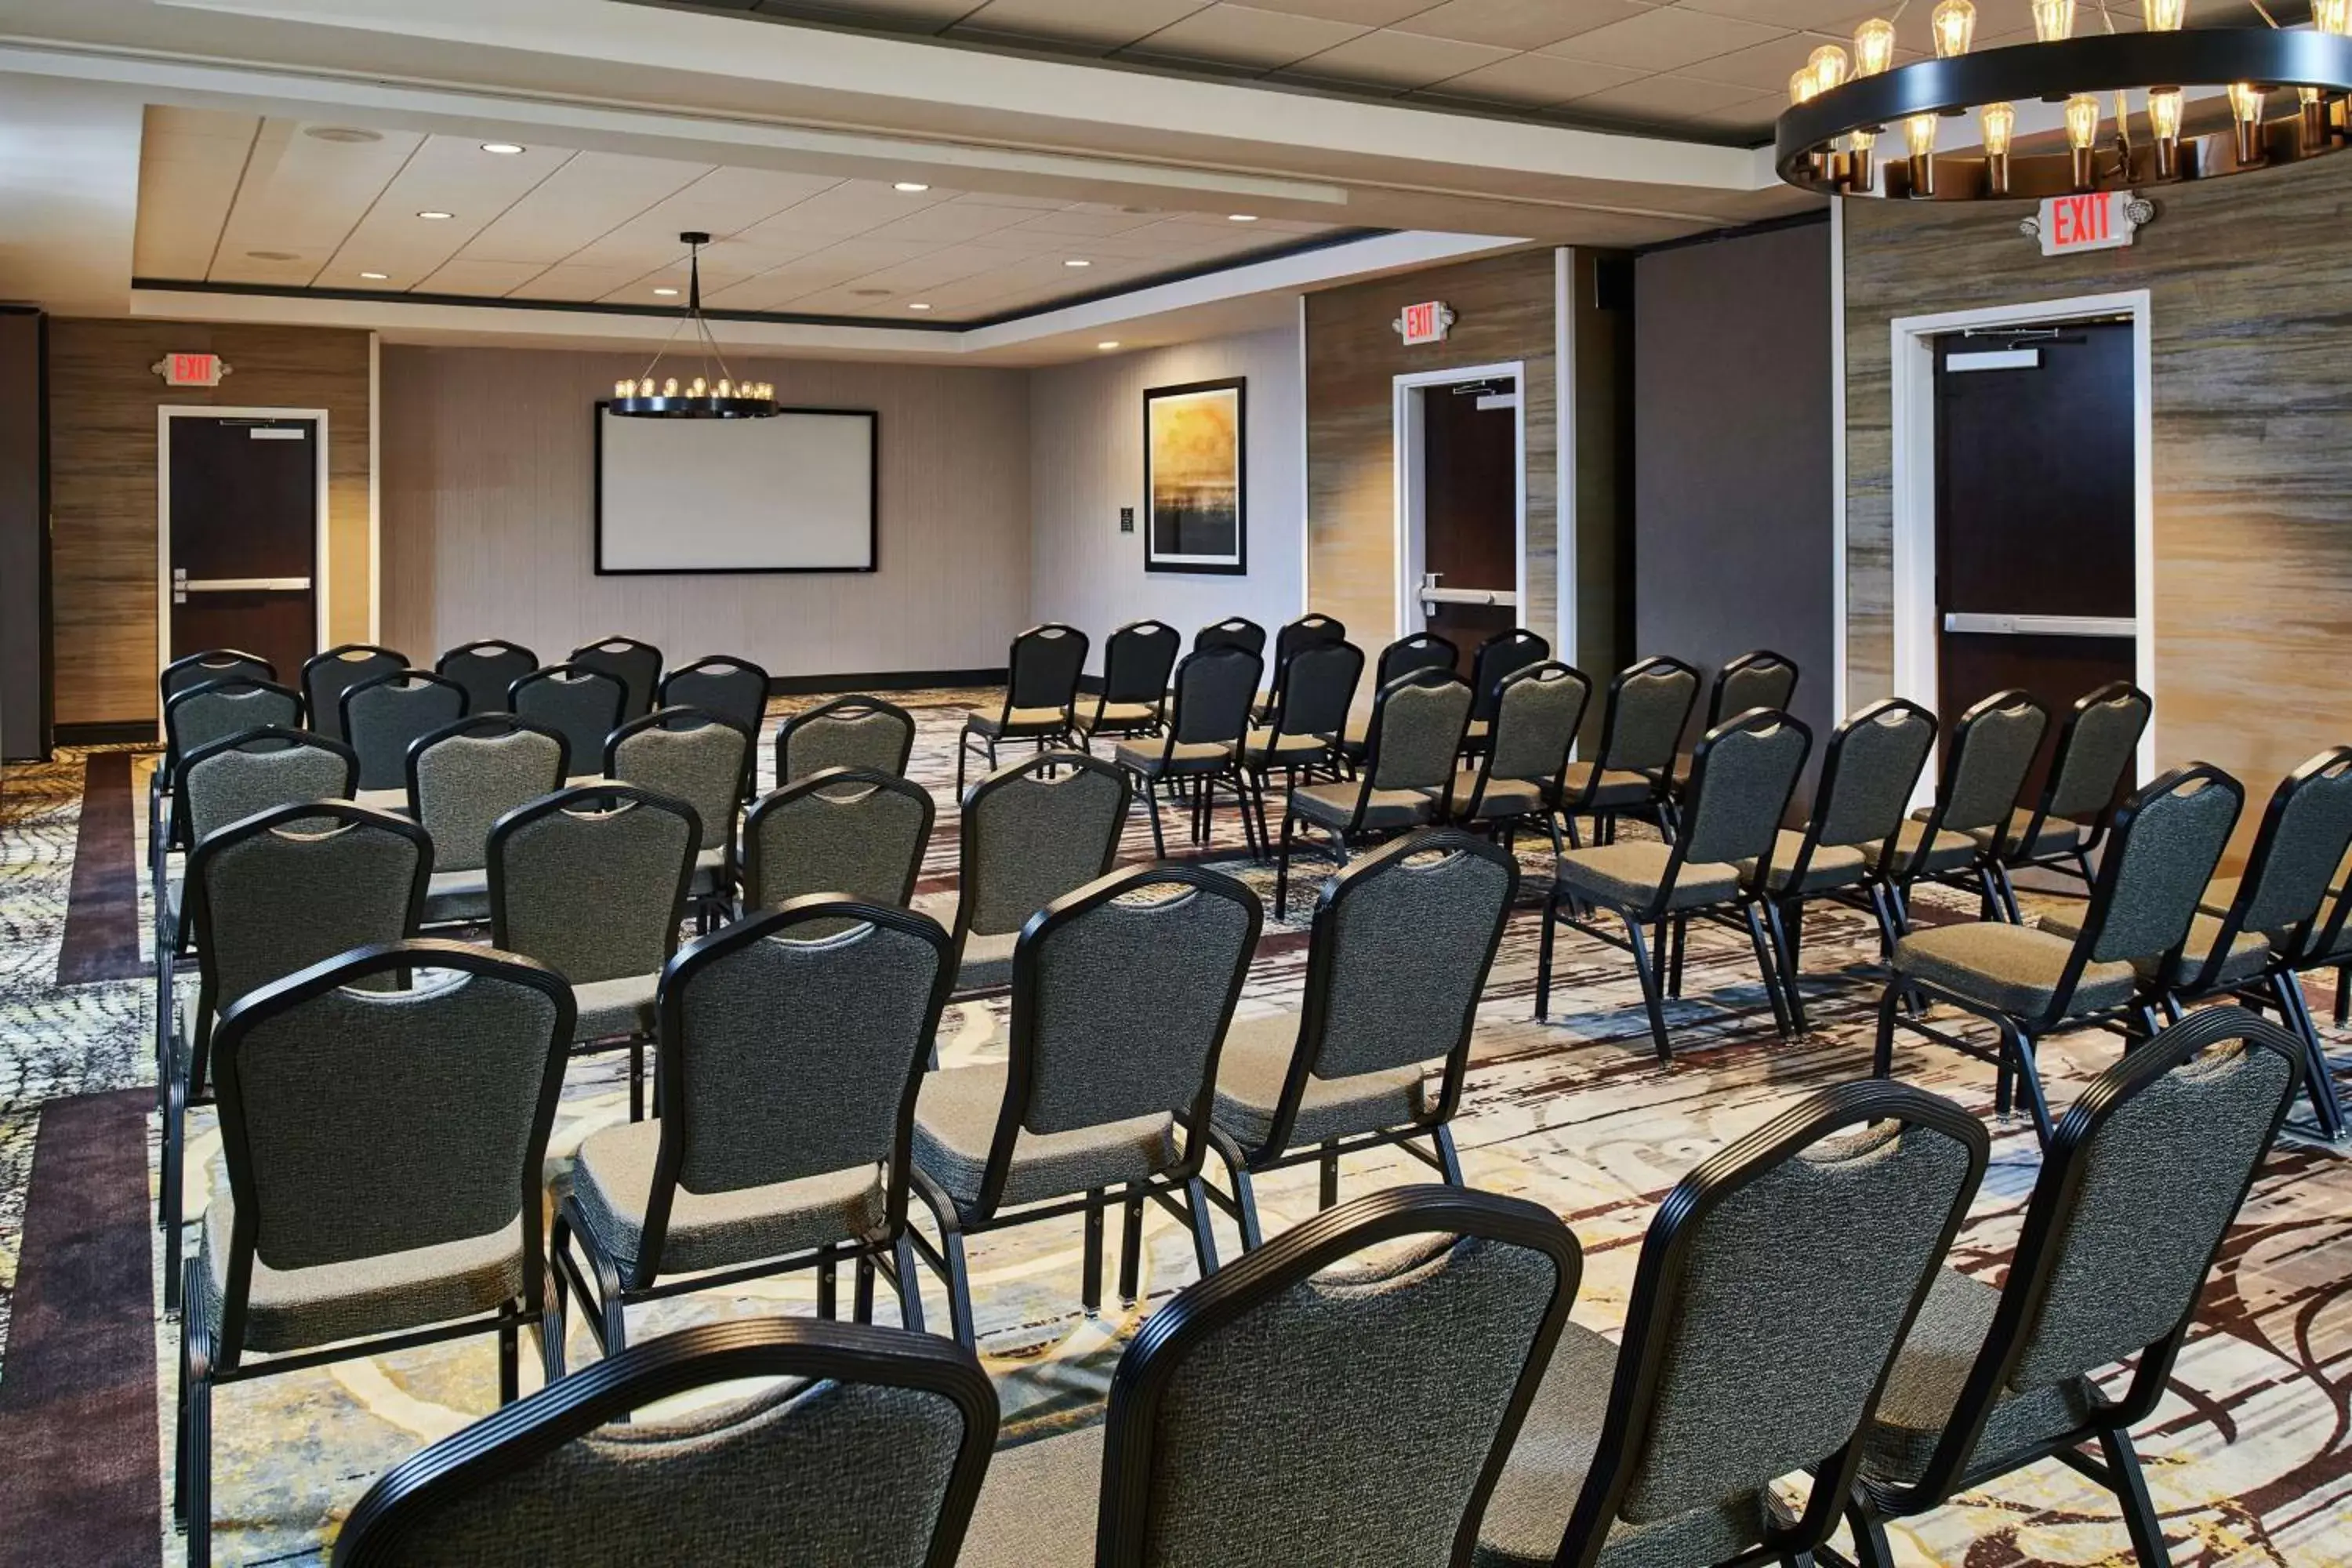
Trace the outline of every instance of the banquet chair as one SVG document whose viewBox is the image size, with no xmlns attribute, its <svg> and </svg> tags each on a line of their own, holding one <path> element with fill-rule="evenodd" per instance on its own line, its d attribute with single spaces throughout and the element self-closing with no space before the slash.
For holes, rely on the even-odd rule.
<svg viewBox="0 0 2352 1568">
<path fill-rule="evenodd" d="M 1075 731 L 1081 748 L 1089 750 L 1096 737 L 1123 739 L 1156 733 L 1164 721 L 1171 677 L 1182 640 L 1175 628 L 1157 620 L 1141 620 L 1120 626 L 1105 641 L 1104 671 L 1092 710 L 1080 703 Z"/>
<path fill-rule="evenodd" d="M 1265 816 L 1265 793 L 1271 774 L 1280 770 L 1286 790 L 1321 772 L 1336 781 L 1345 775 L 1336 746 L 1346 728 L 1365 661 L 1361 649 L 1344 640 L 1307 643 L 1287 657 L 1286 670 L 1277 673 L 1271 709 L 1262 712 L 1263 726 L 1252 728 L 1245 736 L 1241 760 L 1250 784 L 1261 848 L 1270 841 Z"/>
<path fill-rule="evenodd" d="M 1561 812 L 1568 818 L 1570 844 L 1577 842 L 1573 820 L 1578 814 L 1592 816 L 1594 845 L 1613 844 L 1620 816 L 1644 816 L 1657 825 L 1663 837 L 1672 837 L 1676 809 L 1670 793 L 1673 760 L 1696 700 L 1700 679 L 1691 666 L 1666 655 L 1642 659 L 1612 678 L 1604 707 L 1597 761 L 1570 763 L 1564 775 Z"/>
<path fill-rule="evenodd" d="M 1519 880 L 1516 858 L 1493 842 L 1442 826 L 1391 840 L 1325 881 L 1313 919 L 1304 987 L 1297 1008 L 1235 1019 L 1226 1032 L 1212 1115 L 1233 1194 L 1229 1204 L 1212 1187 L 1211 1197 L 1231 1211 L 1247 1248 L 1260 1242 L 1255 1177 L 1309 1162 L 1319 1166 L 1319 1207 L 1336 1204 L 1341 1155 L 1399 1146 L 1458 1187 L 1464 1182 L 1449 1124 L 1458 1108 L 1477 1007 Z"/>
<path fill-rule="evenodd" d="M 1565 798 L 1565 773 L 1592 693 L 1591 679 L 1570 666 L 1547 659 L 1516 668 L 1499 681 L 1489 743 L 1477 748 L 1478 764 L 1457 773 L 1453 785 L 1455 821 L 1466 827 L 1487 832 L 1508 847 L 1520 825 L 1532 818 L 1542 822 L 1557 855 L 1563 848 L 1556 813 Z"/>
<path fill-rule="evenodd" d="M 572 1290 L 604 1355 L 624 1349 L 628 1307 L 802 1269 L 816 1270 L 819 1316 L 836 1316 L 836 1270 L 845 1262 L 855 1268 L 854 1316 L 871 1321 L 877 1266 L 897 1290 L 903 1326 L 920 1332 L 924 1322 L 906 1211 L 914 1103 L 952 976 L 947 934 L 929 917 L 818 893 L 689 942 L 665 969 L 656 1005 L 662 1117 L 592 1131 L 552 1190 L 557 1308 L 568 1325 Z"/>
<path fill-rule="evenodd" d="M 1935 801 L 1903 820 L 1892 843 L 1866 847 L 1890 898 L 1899 931 L 1910 930 L 1909 903 L 1913 889 L 1924 879 L 1977 892 L 1983 919 L 1999 919 L 2007 911 L 1993 868 L 1994 844 L 2007 839 L 2018 799 L 2047 727 L 2047 711 L 2022 689 L 2007 689 L 1989 695 L 1961 714 L 1944 747 L 1944 764 Z"/>
<path fill-rule="evenodd" d="M 1486 637 L 1474 652 L 1471 682 L 1475 700 L 1465 739 L 1465 752 L 1474 754 L 1485 748 L 1495 716 L 1501 683 L 1518 669 L 1549 659 L 1551 650 L 1546 639 L 1525 627 L 1513 627 Z"/>
<path fill-rule="evenodd" d="M 1280 1568 L 1295 1564 L 1444 1564 L 1467 1562 L 1477 1520 L 1566 1325 L 1583 1268 L 1577 1240 L 1552 1213 L 1525 1200 L 1447 1186 L 1391 1188 L 1314 1217 L 1160 1306 L 1118 1360 L 1104 1422 L 1004 1450 L 991 1468 L 962 1559 L 965 1568 L 1087 1568 L 1171 1563 Z"/>
<path fill-rule="evenodd" d="M 1401 637 L 1384 647 L 1376 662 L 1373 689 L 1376 693 L 1402 676 L 1426 668 L 1454 673 L 1458 668 L 1460 655 L 1454 644 L 1441 636 L 1423 631 Z M 1350 764 L 1360 761 L 1370 731 L 1369 711 L 1362 717 L 1352 716 L 1336 748 Z"/>
<path fill-rule="evenodd" d="M 1347 641 L 1347 629 L 1342 621 L 1311 611 L 1277 628 L 1274 637 L 1272 686 L 1263 698 L 1253 704 L 1252 723 L 1261 725 L 1268 724 L 1284 693 L 1287 663 L 1294 655 L 1310 647 L 1338 644 Z"/>
<path fill-rule="evenodd" d="M 772 1319 L 696 1324 L 600 1362 L 423 1449 L 382 1476 L 355 1506 L 334 1541 L 333 1568 L 627 1568 L 688 1563 L 705 1568 L 953 1568 L 998 1431 L 998 1395 L 972 1352 L 946 1340 L 854 1324 Z M 736 1395 L 712 1407 L 713 1390 Z"/>
<path fill-rule="evenodd" d="M 247 675 L 231 675 L 177 688 L 163 707 L 164 752 L 150 780 L 150 877 L 156 889 L 159 907 L 163 901 L 164 870 L 171 850 L 188 848 L 193 842 L 184 816 L 177 805 L 178 779 L 186 756 L 213 742 L 264 728 L 302 729 L 303 712 L 299 693 L 273 680 Z"/>
<path fill-rule="evenodd" d="M 1784 711 L 1790 708 L 1799 679 L 1799 668 L 1783 655 L 1759 647 L 1726 661 L 1711 684 L 1702 732 L 1754 707 Z M 1677 797 L 1687 783 L 1691 766 L 1691 752 L 1679 751 L 1673 766 L 1673 788 Z"/>
<path fill-rule="evenodd" d="M 1632 1568 L 1643 1564 L 1803 1563 L 1837 1529 L 1889 1371 L 1965 1216 L 1987 1166 L 1990 1141 L 1981 1121 L 1948 1100 L 1912 1087 L 1864 1082 L 1818 1091 L 1690 1171 L 1663 1202 L 1643 1241 L 1619 1345 L 1579 1323 L 1566 1327 L 1478 1526 L 1478 1568 Z M 1775 1494 L 1774 1481 L 1803 1468 L 1813 1474 L 1801 1508 Z"/>
<path fill-rule="evenodd" d="M 568 661 L 606 673 L 621 682 L 625 690 L 621 721 L 641 717 L 653 710 L 664 666 L 664 656 L 659 648 L 633 637 L 616 635 L 604 637 L 571 651 Z"/>
<path fill-rule="evenodd" d="M 701 826 L 690 894 L 705 924 L 730 900 L 736 877 L 736 824 L 745 780 L 752 767 L 752 733 L 717 714 L 697 709 L 670 706 L 623 724 L 609 736 L 604 752 L 604 775 L 691 805 Z"/>
<path fill-rule="evenodd" d="M 198 1251 L 185 1263 L 173 1506 L 192 1565 L 210 1562 L 212 1398 L 215 1387 L 473 1335 L 498 1335 L 500 1403 L 518 1398 L 520 1330 L 538 1331 L 550 1377 L 561 1367 L 544 1320 L 545 1261 L 538 1204 L 541 1171 L 561 1089 L 572 1002 L 561 981 L 540 965 L 452 942 L 413 941 L 366 946 L 291 975 L 228 1006 L 217 1034 L 222 1155 L 228 1191 L 206 1207 Z"/>
<path fill-rule="evenodd" d="M 577 664 L 559 664 L 532 670 L 511 683 L 506 706 L 516 716 L 562 736 L 572 765 L 583 769 L 600 763 L 608 736 L 623 723 L 626 688 L 614 675 Z"/>
<path fill-rule="evenodd" d="M 407 754 L 414 742 L 467 716 L 466 689 L 456 682 L 425 670 L 403 669 L 348 687 L 341 697 L 341 731 L 360 761 L 360 790 L 374 804 L 391 807 L 404 795 Z"/>
<path fill-rule="evenodd" d="M 912 1182 L 940 1235 L 937 1247 L 910 1227 L 915 1249 L 947 1284 L 952 1335 L 969 1346 L 976 1340 L 964 1237 L 1073 1214 L 1085 1215 L 1083 1303 L 1089 1316 L 1100 1310 L 1104 1217 L 1114 1190 L 1131 1207 L 1157 1201 L 1188 1224 L 1202 1276 L 1216 1269 L 1215 1245 L 1202 1176 L 1220 1048 L 1260 931 L 1260 901 L 1243 883 L 1198 867 L 1154 865 L 1104 877 L 1053 901 L 1022 927 L 1013 955 L 1007 1060 L 934 1071 L 924 1080 L 916 1109 Z"/>
<path fill-rule="evenodd" d="M 1226 647 L 1236 647 L 1263 659 L 1266 646 L 1266 634 L 1265 628 L 1248 618 L 1237 615 L 1203 626 L 1197 631 L 1192 640 L 1191 651 L 1196 653 Z"/>
<path fill-rule="evenodd" d="M 1286 919 L 1288 875 L 1297 824 L 1303 821 L 1328 837 L 1334 864 L 1344 868 L 1353 847 L 1447 818 L 1451 812 L 1454 768 L 1472 701 L 1470 689 L 1448 669 L 1423 668 L 1398 678 L 1375 694 L 1363 759 L 1357 779 L 1294 788 L 1286 793 L 1277 861 L 1275 909 L 1276 920 Z"/>
<path fill-rule="evenodd" d="M 435 861 L 423 916 L 427 924 L 481 921 L 488 918 L 488 842 L 491 828 L 505 813 L 563 788 L 571 762 L 563 736 L 507 712 L 495 712 L 466 718 L 413 741 L 406 760 L 407 812 L 433 837 Z"/>
<path fill-rule="evenodd" d="M 1258 657 L 1237 646 L 1222 646 L 1190 653 L 1176 667 L 1170 720 L 1158 736 L 1120 742 L 1113 752 L 1117 765 L 1130 775 L 1144 795 L 1152 829 L 1155 856 L 1166 854 L 1160 805 L 1163 791 L 1182 801 L 1189 795 L 1192 805 L 1192 843 L 1207 842 L 1214 787 L 1221 782 L 1232 787 L 1252 855 L 1261 854 L 1250 786 L 1243 754 L 1262 665 Z"/>
<path fill-rule="evenodd" d="M 775 783 L 779 788 L 793 784 L 814 773 L 835 768 L 866 770 L 904 776 L 917 730 L 913 717 L 905 710 L 877 697 L 844 695 L 784 719 L 774 737 Z"/>
<path fill-rule="evenodd" d="M 2085 694 L 2074 704 L 2059 734 L 2042 795 L 2023 825 L 2005 827 L 1996 848 L 1992 827 L 1977 827 L 1969 834 L 1986 849 L 2008 919 L 2014 924 L 2021 919 L 2011 873 L 2033 868 L 2059 871 L 2079 879 L 2087 889 L 2094 878 L 2090 856 L 2101 847 L 2112 811 L 2129 789 L 2137 751 L 2152 712 L 2152 699 L 2128 681 L 2114 681 Z"/>
<path fill-rule="evenodd" d="M 770 677 L 761 666 L 729 656 L 709 656 L 664 674 L 656 689 L 656 708 L 689 707 L 709 712 L 756 737 L 764 727 Z M 747 777 L 747 798 L 751 785 Z"/>
<path fill-rule="evenodd" d="M 741 900 L 745 914 L 775 910 L 790 900 L 825 891 L 840 892 L 866 904 L 909 908 L 934 825 L 934 805 L 929 791 L 895 773 L 868 769 L 833 768 L 805 776 L 761 798 L 748 812 L 742 826 L 743 881 Z"/>
<path fill-rule="evenodd" d="M 967 760 L 975 750 L 982 753 L 990 769 L 998 766 L 997 747 L 1005 741 L 1026 741 L 1040 752 L 1073 739 L 1078 687 L 1089 647 L 1086 634 L 1073 626 L 1050 622 L 1026 629 L 1015 637 L 1009 649 L 1005 694 L 1001 710 L 995 714 L 975 711 L 967 718 L 959 737 L 956 789 L 960 797 L 964 789 Z"/>
<path fill-rule="evenodd" d="M 299 686 L 306 710 L 319 733 L 339 742 L 349 739 L 343 729 L 341 700 L 343 694 L 354 687 L 408 668 L 407 658 L 394 649 L 364 643 L 346 643 L 306 659 L 300 670 Z"/>
<path fill-rule="evenodd" d="M 438 656 L 434 671 L 459 683 L 467 691 L 467 713 L 478 716 L 509 711 L 509 691 L 514 682 L 540 668 L 537 655 L 529 647 L 499 639 L 483 639 L 461 645 Z"/>
</svg>

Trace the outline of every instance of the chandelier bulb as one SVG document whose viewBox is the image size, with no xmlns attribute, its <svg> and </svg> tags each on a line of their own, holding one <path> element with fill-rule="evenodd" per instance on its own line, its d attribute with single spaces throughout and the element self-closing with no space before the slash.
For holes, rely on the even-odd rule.
<svg viewBox="0 0 2352 1568">
<path fill-rule="evenodd" d="M 2037 40 L 2042 42 L 2062 41 L 2071 37 L 2074 18 L 2075 0 L 2032 0 L 2031 7 Z"/>
<path fill-rule="evenodd" d="M 1845 50 L 1836 44 L 1824 44 L 1815 48 L 1809 57 L 1808 67 L 1815 79 L 1817 93 L 1832 90 L 1843 83 L 1848 74 L 1848 58 Z"/>
<path fill-rule="evenodd" d="M 2183 109 L 2183 96 L 2179 89 L 2152 89 L 2147 96 L 2147 111 L 2151 133 L 2156 140 L 2166 142 L 2177 141 L 2179 133 Z"/>
<path fill-rule="evenodd" d="M 614 397 L 625 399 L 634 395 L 635 383 L 628 378 L 616 381 L 614 387 Z"/>
<path fill-rule="evenodd" d="M 2342 36 L 2352 34 L 2352 0 L 2314 0 L 2311 9 L 2312 26 L 2315 32 Z"/>
<path fill-rule="evenodd" d="M 2098 99 L 2094 95 L 2083 92 L 2066 100 L 2063 111 L 2066 133 L 2070 148 L 2078 152 L 2088 152 L 2095 146 L 2102 111 Z"/>
<path fill-rule="evenodd" d="M 1936 55 L 1939 58 L 1956 58 L 1966 54 L 1971 44 L 1976 18 L 1976 8 L 1971 0 L 1941 0 L 1931 14 L 1930 25 Z"/>
<path fill-rule="evenodd" d="M 1810 67 L 1801 68 L 1792 73 L 1789 80 L 1789 94 L 1792 105 L 1801 105 L 1811 100 L 1819 91 L 1819 81 Z"/>
<path fill-rule="evenodd" d="M 2181 30 L 2185 20 L 2186 0 L 2143 0 L 2144 26 L 2147 32 Z"/>
<path fill-rule="evenodd" d="M 1895 31 L 1892 23 L 1883 18 L 1874 17 L 1860 23 L 1854 33 L 1853 75 L 1858 78 L 1879 74 L 1889 68 L 1893 61 L 1895 44 Z"/>
<path fill-rule="evenodd" d="M 663 397 L 675 397 L 678 395 L 679 384 L 676 377 L 666 378 L 663 385 L 662 394 Z"/>
<path fill-rule="evenodd" d="M 721 398 L 727 398 L 731 396 L 733 393 L 732 384 L 730 379 L 722 377 L 717 384 L 716 391 L 716 395 Z"/>
<path fill-rule="evenodd" d="M 1933 113 L 1912 115 L 1906 120 L 1904 128 L 1907 151 L 1913 158 L 1925 158 L 1932 154 L 1936 145 L 1940 117 Z"/>
<path fill-rule="evenodd" d="M 2005 158 L 2010 151 L 2015 126 L 2015 110 L 2011 104 L 2004 101 L 1984 105 L 1980 110 L 1983 149 L 1990 158 Z"/>
<path fill-rule="evenodd" d="M 2241 124 L 2257 124 L 2262 121 L 2264 97 L 2263 89 L 2252 83 L 2240 81 L 2229 85 L 2228 95 L 2233 117 Z"/>
</svg>

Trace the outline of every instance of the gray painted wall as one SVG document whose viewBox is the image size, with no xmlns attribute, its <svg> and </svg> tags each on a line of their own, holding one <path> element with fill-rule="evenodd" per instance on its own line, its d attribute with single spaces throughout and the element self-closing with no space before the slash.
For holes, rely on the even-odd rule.
<svg viewBox="0 0 2352 1568">
<path fill-rule="evenodd" d="M 42 671 L 46 631 L 41 617 L 43 536 L 47 524 L 43 507 L 40 318 L 36 312 L 0 310 L 0 756 L 16 761 L 46 756 L 48 739 L 42 723 Z"/>
</svg>

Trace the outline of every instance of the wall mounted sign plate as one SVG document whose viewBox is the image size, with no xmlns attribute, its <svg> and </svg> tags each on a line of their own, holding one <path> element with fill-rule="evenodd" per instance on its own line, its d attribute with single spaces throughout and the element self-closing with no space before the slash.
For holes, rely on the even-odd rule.
<svg viewBox="0 0 2352 1568">
<path fill-rule="evenodd" d="M 163 378 L 168 386 L 215 387 L 231 370 L 216 354 L 206 353 L 171 353 L 150 367 L 152 371 Z"/>
<path fill-rule="evenodd" d="M 1441 301 L 1433 300 L 1408 305 L 1391 326 L 1399 332 L 1405 346 L 1414 346 L 1444 341 L 1457 316 L 1452 309 Z"/>
<path fill-rule="evenodd" d="M 2048 197 L 2041 201 L 2037 216 L 2020 220 L 2021 232 L 2039 239 L 2044 257 L 2127 247 L 2132 244 L 2137 229 L 2156 217 L 2155 205 L 2127 189 Z"/>
</svg>

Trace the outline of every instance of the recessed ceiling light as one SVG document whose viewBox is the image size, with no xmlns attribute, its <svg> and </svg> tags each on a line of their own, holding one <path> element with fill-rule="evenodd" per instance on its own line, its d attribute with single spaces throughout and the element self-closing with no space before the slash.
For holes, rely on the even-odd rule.
<svg viewBox="0 0 2352 1568">
<path fill-rule="evenodd" d="M 918 301 L 908 302 L 907 309 L 917 311 L 929 311 L 933 308 L 929 302 Z"/>
<path fill-rule="evenodd" d="M 1257 221 L 1257 215 L 1238 213 L 1228 215 L 1229 221 L 1238 223 L 1252 223 Z"/>
<path fill-rule="evenodd" d="M 447 220 L 455 215 L 447 211 L 431 210 L 418 211 L 415 216 L 421 219 L 432 221 Z"/>
<path fill-rule="evenodd" d="M 1118 349 L 1122 344 L 1116 340 L 1099 342 L 1096 345 L 1098 351 L 1109 351 Z"/>
<path fill-rule="evenodd" d="M 480 145 L 482 152 L 498 155 L 515 155 L 522 153 L 525 150 L 523 146 L 509 142 L 485 142 Z"/>
<path fill-rule="evenodd" d="M 374 281 L 388 280 L 388 274 L 379 271 L 362 271 L 359 275 L 362 279 Z"/>
<path fill-rule="evenodd" d="M 1090 267 L 1092 263 L 1088 258 L 1066 258 L 1063 264 L 1066 268 L 1079 268 Z"/>
<path fill-rule="evenodd" d="M 675 297 L 680 292 L 677 288 L 663 286 L 654 288 L 652 291 L 656 295 L 665 297 Z"/>
<path fill-rule="evenodd" d="M 926 183 L 908 181 L 902 181 L 895 183 L 894 189 L 898 192 L 908 194 L 919 194 L 926 192 L 931 187 Z"/>
</svg>

